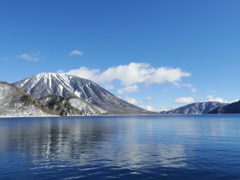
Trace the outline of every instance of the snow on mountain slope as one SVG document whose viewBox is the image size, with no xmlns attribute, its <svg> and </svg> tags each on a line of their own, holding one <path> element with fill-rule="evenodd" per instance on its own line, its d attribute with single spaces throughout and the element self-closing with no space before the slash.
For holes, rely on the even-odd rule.
<svg viewBox="0 0 240 180">
<path fill-rule="evenodd" d="M 0 110 L 0 116 L 3 117 L 10 117 L 8 116 L 15 117 L 38 116 L 42 116 L 59 115 L 56 111 L 52 111 L 42 106 L 38 101 L 15 86 L 15 85 L 4 82 L 0 82 L 0 105 L 1 103 Z"/>
<path fill-rule="evenodd" d="M 160 113 L 171 115 L 184 114 L 206 114 L 210 111 L 220 106 L 223 106 L 227 104 L 228 103 L 212 102 L 202 102 L 198 103 L 194 103 L 184 106 L 168 111 L 164 111 Z"/>
<path fill-rule="evenodd" d="M 49 95 L 53 94 L 58 95 L 64 97 L 77 97 L 78 93 L 75 94 L 74 91 L 73 87 L 71 87 L 70 82 L 72 78 L 72 76 L 66 76 L 65 74 L 47 73 L 41 73 L 23 80 L 15 83 L 13 83 L 27 93 L 31 95 L 36 98 L 40 98 Z M 82 84 L 84 84 L 85 83 L 83 79 Z"/>
<path fill-rule="evenodd" d="M 95 107 L 91 104 L 82 99 L 78 98 L 70 98 L 69 103 L 75 108 L 79 110 L 84 114 L 82 115 L 98 115 L 106 113 L 107 112 L 101 109 L 102 108 Z"/>
<path fill-rule="evenodd" d="M 153 113 L 131 104 L 115 96 L 109 92 L 92 81 L 75 76 L 66 74 L 50 73 L 42 73 L 14 83 L 17 86 L 34 97 L 37 98 L 45 97 L 45 96 L 53 94 L 60 96 L 67 97 L 77 97 L 81 98 L 94 105 L 104 110 L 109 114 L 153 114 Z"/>
</svg>

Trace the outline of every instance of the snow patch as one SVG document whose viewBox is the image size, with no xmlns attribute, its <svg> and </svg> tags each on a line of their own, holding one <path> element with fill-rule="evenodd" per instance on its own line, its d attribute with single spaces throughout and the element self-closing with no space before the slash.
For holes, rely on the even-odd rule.
<svg viewBox="0 0 240 180">
<path fill-rule="evenodd" d="M 82 100 L 77 98 L 71 98 L 69 102 L 70 102 L 71 105 L 75 108 L 79 110 L 84 114 L 82 115 L 99 115 L 100 113 L 106 112 L 102 110 L 102 112 L 99 110 L 100 108 L 98 109 L 89 104 L 88 104 Z"/>
<path fill-rule="evenodd" d="M 63 95 L 63 87 L 60 83 L 58 87 L 60 88 L 60 93 L 62 97 Z"/>
<path fill-rule="evenodd" d="M 79 97 L 81 97 L 82 92 L 76 90 L 75 92 L 74 90 L 74 94 Z"/>
</svg>

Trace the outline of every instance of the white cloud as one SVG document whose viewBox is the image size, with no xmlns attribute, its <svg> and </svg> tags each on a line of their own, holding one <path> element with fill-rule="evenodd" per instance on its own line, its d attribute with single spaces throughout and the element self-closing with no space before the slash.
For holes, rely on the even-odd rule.
<svg viewBox="0 0 240 180">
<path fill-rule="evenodd" d="M 133 104 L 137 105 L 138 104 L 150 104 L 155 102 L 155 99 L 151 97 L 150 96 L 145 98 L 146 99 L 138 100 L 134 99 L 136 98 L 130 97 L 127 96 L 125 100 L 130 103 Z"/>
<path fill-rule="evenodd" d="M 187 104 L 194 103 L 195 102 L 194 98 L 190 97 L 180 97 L 176 99 L 172 102 L 182 104 Z"/>
<path fill-rule="evenodd" d="M 25 59 L 31 61 L 39 61 L 39 58 L 32 56 L 31 56 L 27 54 L 23 54 L 19 56 L 16 57 L 18 58 Z M 41 53 L 39 52 L 37 55 L 38 55 Z"/>
<path fill-rule="evenodd" d="M 110 90 L 114 89 L 114 86 L 110 84 L 106 84 L 105 83 L 104 88 Z"/>
<path fill-rule="evenodd" d="M 166 111 L 170 110 L 171 109 L 162 106 L 158 107 L 150 106 L 149 106 L 142 105 L 138 106 L 149 111 L 157 112 Z"/>
<path fill-rule="evenodd" d="M 207 96 L 208 101 L 214 101 L 224 103 L 228 103 L 228 101 L 227 101 L 222 98 L 219 97 L 217 98 L 212 97 L 214 96 L 208 95 Z"/>
<path fill-rule="evenodd" d="M 123 86 L 130 86 L 139 83 L 144 83 L 148 85 L 153 84 L 159 84 L 167 82 L 174 83 L 175 83 L 181 80 L 181 78 L 186 77 L 188 77 L 192 74 L 185 72 L 178 68 L 161 67 L 155 68 L 156 67 L 151 67 L 150 64 L 142 63 L 131 63 L 127 65 L 120 65 L 115 67 L 111 67 L 106 70 L 102 72 L 98 69 L 89 69 L 85 67 L 81 67 L 78 69 L 70 70 L 67 74 L 75 75 L 84 78 L 89 79 L 93 81 L 104 85 L 106 84 L 110 85 L 113 80 L 119 80 Z"/>
<path fill-rule="evenodd" d="M 148 104 L 154 103 L 155 101 L 155 99 L 153 97 L 149 96 L 144 99 L 139 101 L 139 103 Z"/>
<path fill-rule="evenodd" d="M 120 94 L 126 94 L 138 91 L 138 86 L 136 85 L 131 85 L 133 86 L 129 86 L 122 89 L 120 89 L 117 91 L 119 95 Z"/>
<path fill-rule="evenodd" d="M 69 54 L 72 55 L 78 55 L 82 56 L 83 52 L 82 52 L 78 50 L 74 50 Z"/>
<path fill-rule="evenodd" d="M 138 102 L 135 98 L 131 97 L 126 97 L 126 99 L 125 99 L 128 103 L 132 104 L 136 104 L 134 105 L 138 104 Z"/>
<path fill-rule="evenodd" d="M 177 82 L 174 82 L 174 85 L 178 87 L 176 88 L 184 87 L 188 87 L 193 93 L 198 91 L 197 90 L 197 89 L 193 87 L 190 83 L 185 84 L 181 84 Z"/>
<path fill-rule="evenodd" d="M 95 82 L 99 82 L 99 80 L 100 70 L 98 69 L 91 69 L 91 70 L 86 67 L 80 67 L 79 69 L 71 70 L 68 72 L 66 73 L 69 74 L 74 75 L 79 77 L 84 78 L 91 80 Z"/>
<path fill-rule="evenodd" d="M 193 87 L 190 83 L 186 83 L 188 84 L 183 84 L 184 87 L 188 87 L 193 93 L 198 91 L 197 90 L 197 89 Z"/>
</svg>

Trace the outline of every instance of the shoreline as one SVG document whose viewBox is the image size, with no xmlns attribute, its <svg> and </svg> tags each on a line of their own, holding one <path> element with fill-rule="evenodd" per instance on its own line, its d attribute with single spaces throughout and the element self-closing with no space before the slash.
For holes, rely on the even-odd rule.
<svg viewBox="0 0 240 180">
<path fill-rule="evenodd" d="M 162 114 L 111 114 L 107 115 L 106 114 L 102 115 L 96 115 L 80 116 L 53 116 L 55 115 L 51 116 L 0 116 L 0 119 L 5 118 L 39 118 L 44 117 L 42 118 L 49 117 L 102 117 L 106 116 L 104 117 L 119 116 L 149 116 L 164 115 Z"/>
</svg>

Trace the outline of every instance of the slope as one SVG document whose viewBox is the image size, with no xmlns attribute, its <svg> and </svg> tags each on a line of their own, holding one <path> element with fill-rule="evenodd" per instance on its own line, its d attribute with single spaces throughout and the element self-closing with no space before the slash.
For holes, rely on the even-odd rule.
<svg viewBox="0 0 240 180">
<path fill-rule="evenodd" d="M 209 114 L 229 114 L 240 113 L 240 101 L 236 101 L 238 102 L 235 102 L 228 104 L 224 106 L 218 107 L 217 108 L 210 111 Z"/>
<path fill-rule="evenodd" d="M 89 80 L 85 79 L 75 76 L 66 74 L 50 73 L 41 73 L 36 75 L 14 83 L 14 84 L 20 88 L 24 91 L 36 98 L 40 98 L 49 95 L 54 94 L 59 96 L 68 97 L 77 97 L 81 98 L 94 105 L 108 112 L 106 114 L 155 114 L 157 113 L 150 112 L 141 108 L 131 104 L 117 97 L 95 83 Z"/>
<path fill-rule="evenodd" d="M 53 95 L 49 95 L 44 97 L 39 99 L 39 100 L 42 104 L 50 109 L 55 110 L 60 113 L 60 115 L 68 116 L 70 115 L 75 116 L 86 115 L 84 116 L 91 115 L 100 115 L 101 113 L 98 109 L 94 108 L 91 104 L 87 102 L 82 99 L 78 98 L 65 98 L 61 96 Z"/>
<path fill-rule="evenodd" d="M 53 110 L 51 110 L 45 107 L 37 100 L 26 93 L 14 85 L 9 83 L 4 82 L 0 82 L 0 105 L 1 103 L 0 110 L 0 116 L 24 117 L 27 116 L 45 116 L 54 115 L 58 115 L 60 114 Z"/>
<path fill-rule="evenodd" d="M 168 111 L 161 112 L 161 113 L 166 114 L 172 115 L 183 114 L 206 114 L 210 111 L 216 108 L 217 107 L 226 105 L 226 103 L 214 102 L 197 102 L 199 103 L 194 103 L 184 106 Z"/>
</svg>

